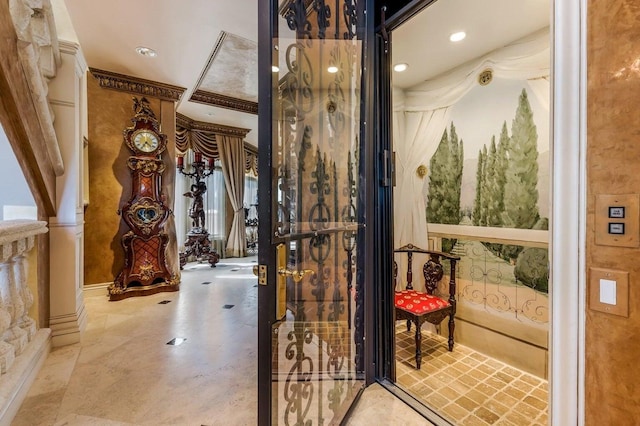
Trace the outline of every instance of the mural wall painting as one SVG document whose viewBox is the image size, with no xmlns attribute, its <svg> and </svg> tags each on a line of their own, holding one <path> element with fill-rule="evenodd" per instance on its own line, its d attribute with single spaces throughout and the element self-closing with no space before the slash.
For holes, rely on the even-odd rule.
<svg viewBox="0 0 640 426">
<path fill-rule="evenodd" d="M 503 118 L 501 127 L 495 128 L 495 134 L 478 149 L 477 159 L 465 158 L 464 136 L 453 121 L 443 133 L 439 145 L 430 160 L 429 175 L 426 191 L 426 213 L 428 223 L 543 230 L 548 230 L 547 205 L 540 209 L 540 192 L 548 197 L 548 189 L 541 187 L 539 180 L 548 185 L 548 155 L 540 156 L 537 126 L 526 88 L 521 89 L 509 129 L 507 118 Z M 442 238 L 442 250 L 461 256 L 459 275 L 460 279 L 459 294 L 460 300 L 499 312 L 511 312 L 519 319 L 526 319 L 535 323 L 548 323 L 548 252 L 547 248 L 529 247 L 474 240 L 450 239 Z"/>
</svg>

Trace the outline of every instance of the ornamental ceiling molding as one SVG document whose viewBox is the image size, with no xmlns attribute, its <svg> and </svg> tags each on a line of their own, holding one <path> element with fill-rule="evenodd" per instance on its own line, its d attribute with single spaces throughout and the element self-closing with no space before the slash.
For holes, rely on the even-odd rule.
<svg viewBox="0 0 640 426">
<path fill-rule="evenodd" d="M 100 87 L 120 91 L 136 94 L 154 97 L 159 99 L 178 102 L 186 89 L 181 87 L 139 78 L 111 72 L 94 68 L 89 68 L 92 75 L 99 81 Z"/>
<path fill-rule="evenodd" d="M 258 114 L 257 71 L 257 43 L 226 31 L 221 31 L 216 42 L 191 95 L 189 101 L 251 114 Z M 236 71 L 230 73 L 230 68 Z"/>
<path fill-rule="evenodd" d="M 237 98 L 227 96 L 202 90 L 196 90 L 191 96 L 189 100 L 194 102 L 238 111 L 247 113 L 258 114 L 258 103 Z"/>
<path fill-rule="evenodd" d="M 176 115 L 176 123 L 177 127 L 181 127 L 187 130 L 209 133 L 219 134 L 237 137 L 244 139 L 251 129 L 241 128 L 236 127 L 204 122 L 196 121 L 182 114 L 178 113 Z"/>
</svg>

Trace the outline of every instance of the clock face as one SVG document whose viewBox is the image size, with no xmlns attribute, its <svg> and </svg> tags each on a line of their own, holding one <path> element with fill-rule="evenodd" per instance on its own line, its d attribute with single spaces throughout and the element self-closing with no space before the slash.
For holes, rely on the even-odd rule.
<svg viewBox="0 0 640 426">
<path fill-rule="evenodd" d="M 157 136 L 153 132 L 143 130 L 143 131 L 138 132 L 134 135 L 133 142 L 134 146 L 141 151 L 146 152 L 151 152 L 157 149 L 159 145 L 159 141 Z"/>
</svg>

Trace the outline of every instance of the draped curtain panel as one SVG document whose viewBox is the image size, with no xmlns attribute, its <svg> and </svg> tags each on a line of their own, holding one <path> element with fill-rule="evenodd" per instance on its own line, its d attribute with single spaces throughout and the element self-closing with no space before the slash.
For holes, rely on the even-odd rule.
<svg viewBox="0 0 640 426">
<path fill-rule="evenodd" d="M 182 128 L 178 128 L 176 132 L 176 148 L 178 155 L 184 155 L 190 149 L 194 151 L 202 153 L 207 158 L 217 159 L 220 157 L 216 135 L 211 133 L 195 131 Z"/>
<path fill-rule="evenodd" d="M 433 111 L 419 112 L 409 112 L 402 114 L 394 114 L 394 140 L 403 141 L 402 148 L 396 147 L 396 191 L 394 195 L 394 247 L 398 248 L 411 243 L 421 248 L 428 249 L 428 239 L 425 200 L 423 194 L 424 179 L 429 178 L 417 176 L 417 168 L 422 164 L 429 166 L 428 159 L 432 156 L 450 119 L 450 108 L 441 108 Z M 422 277 L 422 265 L 428 260 L 426 255 L 414 254 L 413 261 L 413 277 Z M 400 282 L 406 282 L 407 256 L 395 256 L 398 264 L 398 277 Z M 414 280 L 414 288 L 424 292 L 424 279 Z"/>
<path fill-rule="evenodd" d="M 253 173 L 253 175 L 258 176 L 258 154 L 247 150 L 245 150 L 246 159 L 245 162 L 245 172 L 248 173 Z"/>
<path fill-rule="evenodd" d="M 226 187 L 234 212 L 234 216 L 230 233 L 227 242 L 226 252 L 227 256 L 236 257 L 242 257 L 246 256 L 246 238 L 244 204 L 244 184 L 246 160 L 244 145 L 242 139 L 237 137 L 222 135 L 215 135 L 218 142 L 218 149 Z"/>
<path fill-rule="evenodd" d="M 409 242 L 424 248 L 428 248 L 426 207 L 422 187 L 424 183 L 416 174 L 417 167 L 422 164 L 427 166 L 450 120 L 450 108 L 476 85 L 478 74 L 487 69 L 491 69 L 495 78 L 527 81 L 535 96 L 549 104 L 550 46 L 550 31 L 546 28 L 477 59 L 464 64 L 437 78 L 403 91 L 394 89 L 393 123 L 394 131 L 393 137 L 396 154 L 396 184 L 397 192 L 394 196 L 394 242 L 396 249 Z M 422 277 L 422 265 L 425 260 L 416 258 L 413 264 L 413 276 Z M 399 278 L 406 276 L 406 260 L 401 256 L 397 256 Z M 424 285 L 423 280 L 416 280 L 419 287 Z"/>
<path fill-rule="evenodd" d="M 218 146 L 218 139 L 220 136 L 209 132 L 199 131 L 178 127 L 176 131 L 176 147 L 177 155 L 182 156 L 186 155 L 189 149 L 201 153 L 207 158 L 219 159 L 220 157 Z M 252 173 L 257 176 L 258 174 L 258 157 L 257 153 L 245 148 L 243 143 L 243 148 L 245 152 L 245 160 L 244 169 L 246 173 Z"/>
</svg>

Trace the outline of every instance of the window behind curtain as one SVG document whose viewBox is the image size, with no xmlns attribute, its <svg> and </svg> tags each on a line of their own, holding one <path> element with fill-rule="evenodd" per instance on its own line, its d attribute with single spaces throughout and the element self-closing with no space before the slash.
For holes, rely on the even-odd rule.
<svg viewBox="0 0 640 426">
<path fill-rule="evenodd" d="M 244 204 L 244 209 L 250 209 L 246 219 L 253 219 L 257 217 L 257 213 L 256 206 L 258 202 L 257 200 L 258 178 L 251 172 L 246 174 L 245 175 L 245 181 Z"/>
</svg>

